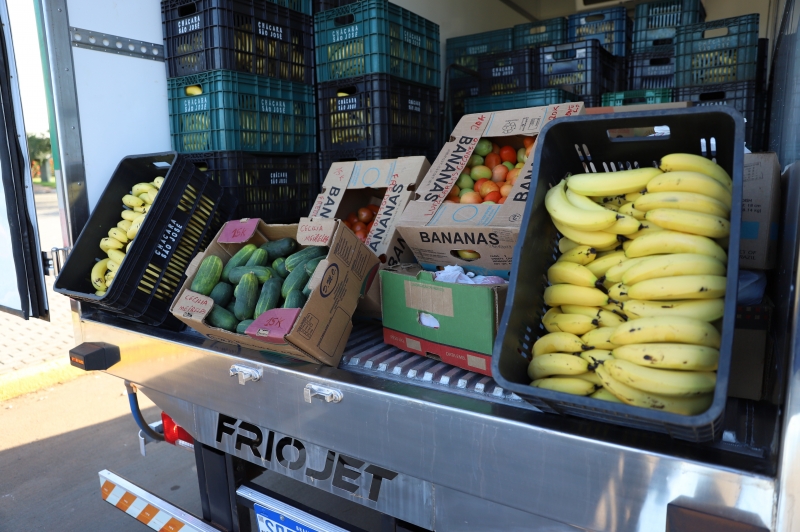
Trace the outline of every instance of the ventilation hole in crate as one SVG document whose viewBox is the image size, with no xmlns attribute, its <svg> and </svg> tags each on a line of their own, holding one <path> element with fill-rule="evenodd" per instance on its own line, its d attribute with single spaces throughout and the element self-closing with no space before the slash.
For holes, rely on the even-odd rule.
<svg viewBox="0 0 800 532">
<path fill-rule="evenodd" d="M 580 147 L 578 144 L 574 144 L 575 148 L 580 160 L 583 162 L 584 157 Z"/>
<path fill-rule="evenodd" d="M 703 39 L 707 39 L 725 36 L 729 33 L 729 27 L 719 27 L 721 28 L 716 28 L 705 30 L 703 33 Z"/>
<path fill-rule="evenodd" d="M 593 162 L 590 162 L 589 164 L 591 171 L 591 173 L 598 173 L 598 172 Z"/>
<path fill-rule="evenodd" d="M 585 154 L 588 161 L 591 161 L 591 155 L 589 150 L 585 143 L 582 146 L 584 154 Z"/>
<path fill-rule="evenodd" d="M 715 137 L 711 137 L 710 140 L 709 145 L 710 143 L 710 149 L 712 158 L 716 158 L 716 142 Z"/>
<path fill-rule="evenodd" d="M 589 173 L 589 167 L 587 166 L 585 162 L 583 162 L 582 165 L 585 173 Z"/>
<path fill-rule="evenodd" d="M 608 172 L 610 171 L 608 165 L 604 162 L 603 161 L 602 165 L 604 172 Z"/>
<path fill-rule="evenodd" d="M 334 18 L 334 24 L 337 26 L 342 26 L 352 24 L 355 22 L 355 18 L 353 14 L 349 14 L 342 16 Z"/>
<path fill-rule="evenodd" d="M 708 155 L 706 139 L 702 138 L 700 139 L 701 151 L 701 155 L 705 157 L 709 156 Z"/>
<path fill-rule="evenodd" d="M 179 19 L 193 14 L 197 12 L 197 7 L 196 3 L 188 3 L 190 4 L 183 5 L 178 7 L 178 13 Z"/>
</svg>

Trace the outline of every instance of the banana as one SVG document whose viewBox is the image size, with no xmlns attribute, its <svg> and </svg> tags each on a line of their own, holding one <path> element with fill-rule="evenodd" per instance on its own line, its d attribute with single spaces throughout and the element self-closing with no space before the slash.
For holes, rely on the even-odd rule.
<svg viewBox="0 0 800 532">
<path fill-rule="evenodd" d="M 555 309 L 550 309 L 543 318 L 542 322 L 548 332 L 565 332 L 577 335 L 582 335 L 597 327 L 597 325 L 593 318 L 578 314 L 566 314 L 559 312 L 551 312 Z"/>
<path fill-rule="evenodd" d="M 555 307 L 549 309 L 542 317 L 541 323 L 549 333 L 556 332 L 561 332 L 559 328 L 555 325 L 554 320 L 555 316 L 563 314 L 559 307 Z"/>
<path fill-rule="evenodd" d="M 578 314 L 589 317 L 593 319 L 597 319 L 599 317 L 599 313 L 601 309 L 597 307 L 593 307 L 578 305 L 562 305 L 560 308 L 561 312 L 568 314 Z"/>
<path fill-rule="evenodd" d="M 603 280 L 603 287 L 604 287 L 606 291 L 616 284 L 617 284 L 617 282 L 609 281 L 606 279 L 607 280 Z"/>
<path fill-rule="evenodd" d="M 599 197 L 597 196 L 590 198 L 601 205 L 605 208 L 610 208 L 614 210 L 622 205 L 626 203 L 625 198 L 626 194 L 622 194 L 618 195 L 608 196 L 603 196 Z"/>
<path fill-rule="evenodd" d="M 125 253 L 129 252 L 130 248 L 132 244 L 132 242 L 130 242 L 126 245 L 125 252 Z"/>
<path fill-rule="evenodd" d="M 122 249 L 124 246 L 124 244 L 114 238 L 107 237 L 100 240 L 100 247 L 105 253 L 110 249 Z"/>
<path fill-rule="evenodd" d="M 588 246 L 577 246 L 561 254 L 557 260 L 557 262 L 569 262 L 584 265 L 584 266 L 592 261 L 596 258 L 597 254 L 595 249 Z"/>
<path fill-rule="evenodd" d="M 617 219 L 613 225 L 605 229 L 603 231 L 615 234 L 626 235 L 632 234 L 638 232 L 641 228 L 641 222 L 632 216 L 628 216 L 623 214 L 617 213 L 616 217 Z"/>
<path fill-rule="evenodd" d="M 628 299 L 665 301 L 695 299 L 715 299 L 724 297 L 726 289 L 726 277 L 711 275 L 685 275 L 681 276 L 657 278 L 638 282 L 627 289 Z M 609 297 L 614 297 L 609 289 Z"/>
<path fill-rule="evenodd" d="M 585 396 L 590 394 L 596 390 L 596 385 L 583 379 L 571 377 L 551 377 L 536 380 L 530 383 L 532 386 L 574 395 L 580 395 Z"/>
<path fill-rule="evenodd" d="M 112 227 L 108 233 L 109 237 L 113 238 L 122 243 L 123 244 L 127 244 L 128 240 L 126 233 L 127 232 L 117 227 Z M 120 249 L 119 247 L 115 249 Z"/>
<path fill-rule="evenodd" d="M 149 205 L 152 204 L 152 200 L 151 195 L 145 192 L 145 193 L 140 194 L 138 197 L 143 201 L 145 205 Z"/>
<path fill-rule="evenodd" d="M 622 276 L 622 282 L 628 285 L 632 285 L 649 279 L 689 275 L 719 275 L 724 276 L 726 272 L 725 264 L 707 255 L 688 253 L 677 253 L 673 254 L 642 257 L 641 261 L 624 272 Z"/>
<path fill-rule="evenodd" d="M 588 371 L 588 362 L 579 356 L 563 353 L 547 353 L 533 358 L 528 367 L 528 375 L 531 380 L 535 380 L 554 375 L 577 375 Z"/>
<path fill-rule="evenodd" d="M 624 249 L 622 244 L 619 242 L 617 242 L 613 245 L 599 248 L 595 248 L 599 256 L 599 254 L 604 252 L 615 251 L 620 251 Z"/>
<path fill-rule="evenodd" d="M 138 220 L 133 222 L 131 227 L 128 231 L 126 235 L 127 236 L 129 240 L 133 240 L 136 236 L 140 227 L 142 222 L 137 219 Z"/>
<path fill-rule="evenodd" d="M 142 214 L 146 214 L 148 211 L 150 207 L 150 205 L 144 204 L 143 205 L 135 207 L 133 207 L 133 210 L 138 213 Z"/>
<path fill-rule="evenodd" d="M 119 250 L 115 249 L 110 249 L 106 252 L 110 260 L 119 265 L 121 265 L 125 257 L 125 253 Z"/>
<path fill-rule="evenodd" d="M 677 301 L 646 301 L 631 299 L 623 303 L 622 311 L 632 319 L 663 316 L 681 316 L 709 322 L 715 321 L 723 316 L 724 310 L 724 299 L 693 300 Z"/>
<path fill-rule="evenodd" d="M 116 272 L 117 271 L 119 267 L 119 263 L 118 263 L 113 260 L 109 260 L 107 264 L 108 271 L 112 272 Z"/>
<path fill-rule="evenodd" d="M 605 210 L 609 210 L 614 212 L 618 212 L 620 207 L 620 206 L 613 202 L 608 202 L 610 203 L 603 203 L 602 205 Z"/>
<path fill-rule="evenodd" d="M 648 182 L 654 177 L 662 173 L 658 168 L 639 168 L 614 172 L 582 174 L 573 175 L 567 178 L 567 186 L 579 194 L 586 196 L 603 196 L 620 195 L 644 190 Z"/>
<path fill-rule="evenodd" d="M 728 191 L 732 190 L 732 181 L 728 173 L 721 167 L 714 162 L 706 158 L 691 154 L 678 153 L 668 155 L 662 158 L 660 162 L 660 168 L 665 172 L 685 171 L 696 172 L 706 175 L 714 179 L 724 186 Z"/>
<path fill-rule="evenodd" d="M 598 278 L 603 277 L 609 269 L 625 261 L 626 259 L 625 251 L 612 251 L 612 252 L 596 259 L 585 266 L 590 272 Z"/>
<path fill-rule="evenodd" d="M 553 223 L 560 233 L 574 242 L 584 245 L 588 245 L 597 248 L 602 248 L 615 245 L 618 243 L 617 235 L 601 231 L 586 231 L 577 229 L 573 227 L 561 223 L 554 219 Z"/>
<path fill-rule="evenodd" d="M 125 194 L 122 199 L 123 204 L 131 208 L 140 207 L 145 203 L 138 197 L 133 195 Z"/>
<path fill-rule="evenodd" d="M 623 324 L 626 320 L 614 312 L 603 309 L 599 310 L 599 316 L 597 320 L 600 327 L 614 327 Z"/>
<path fill-rule="evenodd" d="M 581 245 L 565 237 L 562 237 L 559 241 L 558 245 L 560 253 L 565 253 Z"/>
<path fill-rule="evenodd" d="M 140 213 L 136 213 L 135 211 L 131 210 L 123 210 L 121 214 L 121 218 L 124 220 L 132 221 L 139 216 L 140 216 Z"/>
<path fill-rule="evenodd" d="M 119 222 L 118 221 L 117 228 L 118 228 L 127 233 L 127 231 L 130 227 L 133 221 L 124 219 Z"/>
<path fill-rule="evenodd" d="M 630 203 L 635 201 L 635 200 L 639 198 L 646 193 L 646 189 L 643 189 L 643 191 L 630 193 L 626 194 L 624 197 L 626 203 Z M 654 179 L 655 179 L 661 176 L 656 176 Z M 649 181 L 648 184 L 650 183 Z"/>
<path fill-rule="evenodd" d="M 567 200 L 565 189 L 565 181 L 563 180 L 548 191 L 545 198 L 545 206 L 552 219 L 561 223 L 580 230 L 587 231 L 594 231 L 601 230 L 615 224 L 616 218 L 614 213 L 604 210 L 599 211 L 595 210 L 587 210 L 576 207 Z"/>
<path fill-rule="evenodd" d="M 589 306 L 601 306 L 609 303 L 608 296 L 598 289 L 582 286 L 576 286 L 565 284 L 560 284 L 547 287 L 544 292 L 544 301 L 547 306 L 553 307 L 560 306 L 564 304 L 571 304 Z"/>
<path fill-rule="evenodd" d="M 154 179 L 153 184 L 153 185 L 156 189 L 160 189 L 164 181 L 164 177 L 163 176 L 159 176 Z"/>
<path fill-rule="evenodd" d="M 730 209 L 732 201 L 730 189 L 713 178 L 701 173 L 686 171 L 678 171 L 665 173 L 656 177 L 647 184 L 647 192 L 692 192 L 706 195 L 715 199 L 723 203 Z"/>
<path fill-rule="evenodd" d="M 648 234 L 632 240 L 626 250 L 627 257 L 631 258 L 670 253 L 694 253 L 706 255 L 714 258 L 723 263 L 727 264 L 727 254 L 718 244 L 709 238 L 697 235 L 691 235 L 673 231 L 664 230 Z"/>
<path fill-rule="evenodd" d="M 572 377 L 579 379 L 589 382 L 593 384 L 598 388 L 602 387 L 602 382 L 600 378 L 596 374 L 594 371 L 586 371 L 588 372 L 576 375 Z"/>
<path fill-rule="evenodd" d="M 714 371 L 718 368 L 719 350 L 708 347 L 684 344 L 662 343 L 652 344 L 632 344 L 618 347 L 613 350 L 613 358 L 627 361 L 641 366 L 675 370 Z"/>
<path fill-rule="evenodd" d="M 104 291 L 107 289 L 107 285 L 105 281 L 105 275 L 107 271 L 107 266 L 109 259 L 101 259 L 92 267 L 91 274 L 91 280 L 93 287 L 97 290 Z"/>
<path fill-rule="evenodd" d="M 604 207 L 593 200 L 574 191 L 568 188 L 566 190 L 566 196 L 569 202 L 574 206 L 581 209 L 595 211 L 605 212 L 606 210 Z"/>
<path fill-rule="evenodd" d="M 611 281 L 612 285 L 622 281 L 624 274 L 634 266 L 645 260 L 647 260 L 652 257 L 637 257 L 639 258 L 628 259 L 619 263 L 616 265 L 608 269 L 605 274 L 605 282 Z"/>
<path fill-rule="evenodd" d="M 158 189 L 149 183 L 138 183 L 133 186 L 131 191 L 131 195 L 139 197 L 142 194 L 151 191 L 156 192 Z"/>
<path fill-rule="evenodd" d="M 689 397 L 671 397 L 658 394 L 647 393 L 619 382 L 610 375 L 608 370 L 601 366 L 595 370 L 603 382 L 603 387 L 623 402 L 630 405 L 686 415 L 696 415 L 707 410 L 713 401 L 713 394 L 708 394 Z"/>
<path fill-rule="evenodd" d="M 672 209 L 662 208 L 649 211 L 645 215 L 646 220 L 665 229 L 679 231 L 714 238 L 727 237 L 730 233 L 730 222 L 724 218 L 710 214 Z M 613 226 L 607 231 L 612 232 Z"/>
<path fill-rule="evenodd" d="M 110 287 L 113 281 L 115 276 L 115 272 L 109 271 L 107 271 L 104 277 L 107 287 Z"/>
<path fill-rule="evenodd" d="M 644 195 L 633 203 L 635 209 L 646 212 L 654 209 L 667 208 L 703 213 L 707 213 L 727 219 L 731 210 L 726 205 L 711 197 L 696 193 L 690 192 L 657 192 Z"/>
<path fill-rule="evenodd" d="M 107 290 L 97 290 L 95 293 L 96 296 L 100 296 L 101 297 L 105 295 Z"/>
<path fill-rule="evenodd" d="M 619 382 L 645 392 L 669 396 L 692 396 L 713 392 L 716 382 L 716 374 L 712 372 L 690 371 L 680 371 L 641 366 L 615 357 L 615 359 L 603 363 L 603 368 L 609 371 L 610 376 Z"/>
<path fill-rule="evenodd" d="M 593 350 L 586 351 L 580 354 L 581 358 L 587 361 L 589 365 L 589 368 L 593 370 L 597 365 L 607 360 L 610 360 L 614 358 L 611 351 L 605 350 L 595 349 L 591 349 Z"/>
<path fill-rule="evenodd" d="M 615 403 L 621 403 L 623 402 L 605 388 L 601 388 L 595 392 L 590 395 L 590 397 L 597 399 Z"/>
<path fill-rule="evenodd" d="M 718 330 L 708 323 L 700 320 L 679 316 L 659 316 L 633 319 L 618 327 L 608 340 L 613 344 L 620 345 L 647 343 L 685 343 L 710 347 L 719 348 L 721 339 Z"/>
<path fill-rule="evenodd" d="M 640 221 L 645 219 L 645 212 L 635 209 L 632 202 L 630 202 L 625 204 L 619 208 L 618 213 L 632 217 Z"/>
<path fill-rule="evenodd" d="M 556 332 L 545 335 L 538 339 L 533 346 L 533 356 L 536 357 L 545 354 L 557 352 L 563 352 L 567 353 L 582 352 L 588 348 L 579 337 L 573 334 L 561 332 Z"/>
<path fill-rule="evenodd" d="M 631 298 L 629 294 L 630 287 L 620 282 L 608 288 L 608 297 L 613 300 L 618 302 L 622 302 L 626 301 Z"/>
<path fill-rule="evenodd" d="M 588 267 L 572 262 L 556 261 L 547 271 L 548 280 L 552 285 L 561 284 L 569 284 L 578 286 L 595 287 L 597 283 L 598 279 Z"/>
<path fill-rule="evenodd" d="M 654 224 L 642 219 L 641 224 L 641 229 L 635 233 L 629 235 L 625 235 L 629 240 L 633 240 L 642 236 L 656 232 L 663 231 L 664 229 Z"/>
<path fill-rule="evenodd" d="M 610 341 L 611 336 L 616 332 L 617 327 L 601 327 L 586 333 L 580 337 L 580 341 L 586 345 L 595 349 L 606 350 L 612 350 L 618 346 Z"/>
</svg>

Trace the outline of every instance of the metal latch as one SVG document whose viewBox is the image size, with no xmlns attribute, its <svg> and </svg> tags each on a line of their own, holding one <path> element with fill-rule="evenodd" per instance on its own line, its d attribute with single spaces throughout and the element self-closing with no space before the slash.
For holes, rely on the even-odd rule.
<svg viewBox="0 0 800 532">
<path fill-rule="evenodd" d="M 311 403 L 312 397 L 317 396 L 328 402 L 338 403 L 342 401 L 343 397 L 343 393 L 339 390 L 311 383 L 308 383 L 304 389 L 304 398 L 306 403 Z"/>
<path fill-rule="evenodd" d="M 46 251 L 41 251 L 44 275 L 51 276 L 57 276 L 66 260 L 67 255 L 72 248 L 66 247 L 60 248 L 56 247 L 51 248 L 49 255 Z"/>
<path fill-rule="evenodd" d="M 230 369 L 230 376 L 238 376 L 239 385 L 245 385 L 246 382 L 251 381 L 259 381 L 262 375 L 262 370 L 238 364 L 233 364 Z"/>
</svg>

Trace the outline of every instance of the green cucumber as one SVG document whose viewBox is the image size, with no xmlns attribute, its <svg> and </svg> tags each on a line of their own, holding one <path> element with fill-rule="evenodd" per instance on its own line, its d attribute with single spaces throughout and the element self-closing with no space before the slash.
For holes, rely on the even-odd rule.
<svg viewBox="0 0 800 532">
<path fill-rule="evenodd" d="M 267 265 L 269 259 L 269 255 L 267 251 L 260 248 L 255 250 L 248 260 L 245 266 L 263 266 Z"/>
<path fill-rule="evenodd" d="M 235 332 L 238 321 L 232 313 L 219 306 L 214 306 L 206 319 L 207 322 L 214 327 L 233 332 Z"/>
<path fill-rule="evenodd" d="M 311 279 L 309 276 L 309 279 L 305 286 L 302 290 L 303 295 L 307 297 L 309 297 L 311 293 L 310 283 Z"/>
<path fill-rule="evenodd" d="M 230 282 L 229 275 L 234 268 L 245 265 L 253 253 L 258 248 L 253 244 L 248 244 L 243 247 L 235 254 L 230 258 L 222 271 L 221 278 L 223 281 Z"/>
<path fill-rule="evenodd" d="M 297 247 L 297 243 L 294 238 L 287 237 L 268 242 L 261 246 L 261 249 L 267 250 L 270 258 L 288 257 Z"/>
<path fill-rule="evenodd" d="M 309 276 L 313 276 L 315 270 L 319 263 L 327 257 L 322 256 L 310 260 L 305 263 L 304 267 L 306 272 Z"/>
<path fill-rule="evenodd" d="M 280 277 L 285 279 L 289 273 L 285 267 L 285 258 L 279 257 L 273 262 L 272 267 Z"/>
<path fill-rule="evenodd" d="M 287 257 L 285 263 L 285 267 L 287 271 L 291 272 L 298 266 L 305 263 L 307 261 L 322 256 L 322 257 L 326 256 L 328 252 L 328 248 L 323 246 L 310 246 Z"/>
<path fill-rule="evenodd" d="M 220 280 L 221 274 L 223 270 L 222 260 L 218 257 L 210 254 L 208 257 L 204 258 L 196 273 L 189 290 L 208 296 Z"/>
<path fill-rule="evenodd" d="M 256 305 L 254 313 L 254 318 L 258 318 L 262 314 L 267 311 L 278 307 L 281 299 L 281 287 L 283 281 L 279 278 L 274 278 L 269 280 L 262 286 L 261 293 Z"/>
<path fill-rule="evenodd" d="M 259 293 L 258 288 L 258 280 L 255 274 L 251 273 L 245 273 L 237 286 L 238 293 L 235 300 L 234 314 L 238 320 L 244 320 L 253 318 L 255 308 Z"/>
<path fill-rule="evenodd" d="M 232 315 L 234 314 L 235 310 L 235 300 L 232 299 L 225 307 L 225 311 L 226 310 Z"/>
<path fill-rule="evenodd" d="M 306 300 L 306 296 L 304 296 L 300 290 L 291 290 L 288 294 L 286 298 L 284 303 L 283 308 L 302 308 L 305 304 Z"/>
<path fill-rule="evenodd" d="M 245 334 L 246 329 L 250 326 L 249 325 L 253 323 L 255 321 L 252 319 L 248 319 L 240 322 L 239 323 L 236 327 L 236 332 L 239 334 Z"/>
<path fill-rule="evenodd" d="M 215 305 L 222 307 L 226 307 L 233 297 L 234 288 L 230 284 L 223 282 L 219 282 L 213 289 L 210 294 L 211 299 L 214 301 Z"/>
<path fill-rule="evenodd" d="M 281 290 L 281 295 L 285 298 L 291 290 L 297 290 L 299 293 L 309 280 L 309 276 L 303 267 L 299 267 L 289 274 L 289 275 L 283 282 Z"/>
<path fill-rule="evenodd" d="M 272 277 L 274 271 L 272 268 L 265 266 L 246 266 L 248 265 L 235 268 L 229 273 L 229 279 L 232 284 L 239 284 L 244 274 L 249 273 L 254 273 L 258 279 L 259 283 L 263 283 Z"/>
</svg>

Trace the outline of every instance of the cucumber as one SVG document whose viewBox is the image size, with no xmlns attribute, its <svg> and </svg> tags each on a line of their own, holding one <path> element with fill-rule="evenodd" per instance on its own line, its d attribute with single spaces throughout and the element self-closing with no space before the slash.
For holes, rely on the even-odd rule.
<svg viewBox="0 0 800 532">
<path fill-rule="evenodd" d="M 305 263 L 304 267 L 306 272 L 309 276 L 313 276 L 315 270 L 318 265 L 321 261 L 325 259 L 325 256 L 321 256 L 310 260 Z"/>
<path fill-rule="evenodd" d="M 215 327 L 229 331 L 235 332 L 238 321 L 234 315 L 227 310 L 219 306 L 214 306 L 206 319 L 209 324 Z"/>
<path fill-rule="evenodd" d="M 238 320 L 252 319 L 254 314 L 255 306 L 257 302 L 259 293 L 258 288 L 258 280 L 255 274 L 251 273 L 245 273 L 237 286 L 238 293 L 235 300 L 234 314 Z"/>
<path fill-rule="evenodd" d="M 291 290 L 288 294 L 284 303 L 283 308 L 302 308 L 306 301 L 306 296 L 304 296 L 300 290 Z"/>
<path fill-rule="evenodd" d="M 309 260 L 322 256 L 326 256 L 328 252 L 328 248 L 323 246 L 310 246 L 287 257 L 284 265 L 287 271 L 291 272 L 298 266 Z"/>
<path fill-rule="evenodd" d="M 242 266 L 233 269 L 229 274 L 229 279 L 232 284 L 239 284 L 244 274 L 249 273 L 254 273 L 258 279 L 259 283 L 264 283 L 270 278 L 271 278 L 274 271 L 272 268 L 265 266 Z"/>
<path fill-rule="evenodd" d="M 226 310 L 232 315 L 234 314 L 235 308 L 235 300 L 233 299 L 225 306 L 225 310 Z M 234 290 L 234 294 L 235 296 L 235 292 Z"/>
<path fill-rule="evenodd" d="M 280 302 L 282 281 L 280 278 L 274 278 L 267 281 L 262 287 L 260 296 L 256 305 L 254 313 L 254 318 L 258 318 L 262 314 L 267 311 L 278 307 Z"/>
<path fill-rule="evenodd" d="M 302 290 L 303 295 L 307 297 L 307 299 L 310 295 L 311 291 L 310 284 L 311 279 L 310 276 L 308 281 Z"/>
<path fill-rule="evenodd" d="M 222 260 L 218 257 L 210 254 L 208 257 L 204 258 L 196 273 L 189 290 L 205 295 L 209 295 L 220 280 L 221 274 L 223 270 Z"/>
<path fill-rule="evenodd" d="M 243 247 L 233 256 L 229 260 L 222 271 L 221 277 L 223 281 L 230 282 L 229 275 L 234 268 L 245 265 L 253 253 L 258 248 L 253 244 L 248 244 Z"/>
<path fill-rule="evenodd" d="M 289 273 L 285 267 L 285 258 L 279 257 L 273 262 L 272 267 L 280 277 L 285 279 Z"/>
<path fill-rule="evenodd" d="M 260 248 L 256 249 L 250 257 L 245 265 L 248 266 L 263 266 L 267 265 L 269 259 L 269 255 L 267 251 Z"/>
<path fill-rule="evenodd" d="M 289 274 L 289 275 L 283 282 L 281 290 L 281 295 L 285 298 L 291 290 L 297 290 L 299 293 L 309 280 L 309 276 L 303 267 L 299 267 Z"/>
<path fill-rule="evenodd" d="M 270 258 L 286 257 L 293 253 L 297 247 L 297 243 L 293 238 L 288 237 L 268 242 L 261 246 L 261 248 L 267 251 Z"/>
<path fill-rule="evenodd" d="M 250 326 L 249 325 L 253 323 L 255 321 L 252 319 L 247 319 L 249 320 L 244 320 L 240 322 L 239 323 L 236 327 L 236 332 L 239 334 L 245 334 L 246 329 Z"/>
<path fill-rule="evenodd" d="M 238 285 L 239 284 L 235 285 L 233 293 L 234 298 L 237 297 L 238 297 Z"/>
<path fill-rule="evenodd" d="M 226 307 L 232 299 L 234 290 L 233 286 L 224 282 L 219 282 L 210 293 L 210 296 L 217 306 Z"/>
</svg>

